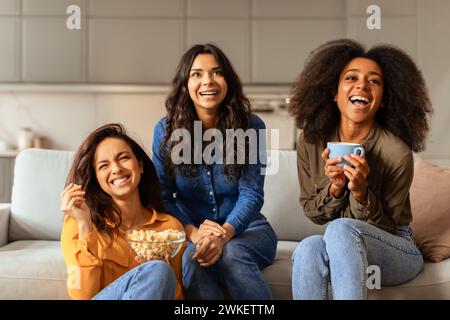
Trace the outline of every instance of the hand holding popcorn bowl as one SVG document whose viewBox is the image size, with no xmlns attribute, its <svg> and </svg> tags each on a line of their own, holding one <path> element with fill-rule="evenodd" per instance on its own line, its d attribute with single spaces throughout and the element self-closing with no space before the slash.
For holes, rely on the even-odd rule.
<svg viewBox="0 0 450 320">
<path fill-rule="evenodd" d="M 177 255 L 182 246 L 182 245 L 185 240 L 185 233 L 186 232 L 174 229 L 169 229 L 161 231 L 157 231 L 149 229 L 131 229 L 126 232 L 126 237 L 130 245 L 140 260 L 145 261 L 153 259 L 166 260 L 167 257 L 172 258 Z"/>
</svg>

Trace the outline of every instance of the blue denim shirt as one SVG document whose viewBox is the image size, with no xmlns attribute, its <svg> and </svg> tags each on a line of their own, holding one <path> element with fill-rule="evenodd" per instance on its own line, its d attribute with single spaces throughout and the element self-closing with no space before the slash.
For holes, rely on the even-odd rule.
<svg viewBox="0 0 450 320">
<path fill-rule="evenodd" d="M 161 185 L 165 211 L 173 215 L 185 225 L 192 224 L 197 227 L 206 219 L 215 221 L 221 224 L 226 223 L 233 225 L 236 237 L 243 232 L 251 222 L 260 217 L 260 211 L 264 202 L 264 175 L 261 169 L 265 167 L 265 134 L 262 141 L 257 133 L 257 148 L 262 150 L 262 157 L 258 156 L 258 163 L 248 165 L 246 170 L 241 172 L 240 178 L 235 181 L 228 180 L 223 172 L 223 165 L 215 163 L 211 165 L 202 164 L 197 166 L 197 176 L 184 176 L 176 170 L 175 179 L 169 179 L 164 166 L 164 154 L 167 154 L 167 146 L 160 155 L 160 145 L 164 138 L 166 126 L 166 118 L 164 117 L 157 124 L 154 130 L 154 137 L 152 149 L 152 157 Z M 251 114 L 251 128 L 257 129 L 265 129 L 265 124 L 258 116 Z"/>
</svg>

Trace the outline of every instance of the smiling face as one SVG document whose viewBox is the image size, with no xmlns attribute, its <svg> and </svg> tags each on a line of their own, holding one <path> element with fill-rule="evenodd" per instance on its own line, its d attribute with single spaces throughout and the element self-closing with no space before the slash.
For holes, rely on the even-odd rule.
<svg viewBox="0 0 450 320">
<path fill-rule="evenodd" d="M 367 58 L 354 58 L 345 66 L 339 77 L 338 91 L 335 97 L 335 99 L 341 114 L 341 120 L 352 122 L 356 124 L 367 124 L 371 125 L 375 120 L 375 115 L 380 107 L 383 95 L 384 86 L 382 70 L 376 62 Z"/>
<path fill-rule="evenodd" d="M 139 162 L 128 144 L 124 140 L 117 138 L 107 138 L 97 145 L 94 157 L 94 162 L 96 177 L 101 188 L 115 200 L 126 200 L 139 193 L 138 186 L 141 178 L 142 166 Z"/>
<path fill-rule="evenodd" d="M 191 69 L 189 73 L 188 86 L 189 95 L 193 102 L 197 112 L 197 114 L 202 113 L 217 113 L 220 105 L 223 101 L 227 93 L 228 87 L 221 69 L 213 54 L 199 54 L 194 60 Z"/>
</svg>

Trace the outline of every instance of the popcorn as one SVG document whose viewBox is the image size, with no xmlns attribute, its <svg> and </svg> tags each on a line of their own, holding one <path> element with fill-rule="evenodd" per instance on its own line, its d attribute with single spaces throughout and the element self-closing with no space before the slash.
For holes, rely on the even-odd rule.
<svg viewBox="0 0 450 320">
<path fill-rule="evenodd" d="M 150 257 L 163 260 L 167 254 L 173 257 L 177 254 L 185 238 L 185 233 L 182 231 L 174 229 L 167 229 L 163 231 L 158 231 L 147 229 L 142 229 L 138 230 L 134 229 L 127 232 L 127 238 L 131 246 L 135 252 L 141 259 L 146 260 Z"/>
</svg>

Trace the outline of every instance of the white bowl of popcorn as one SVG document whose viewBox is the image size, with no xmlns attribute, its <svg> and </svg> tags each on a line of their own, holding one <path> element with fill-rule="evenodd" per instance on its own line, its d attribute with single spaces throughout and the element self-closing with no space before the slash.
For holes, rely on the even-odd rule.
<svg viewBox="0 0 450 320">
<path fill-rule="evenodd" d="M 126 237 L 130 245 L 135 252 L 141 259 L 146 260 L 153 258 L 163 260 L 168 255 L 172 258 L 177 255 L 182 246 L 182 245 L 185 240 L 185 233 L 186 232 L 174 229 L 168 229 L 161 231 L 157 231 L 143 228 L 141 229 L 131 229 L 126 232 Z"/>
</svg>

